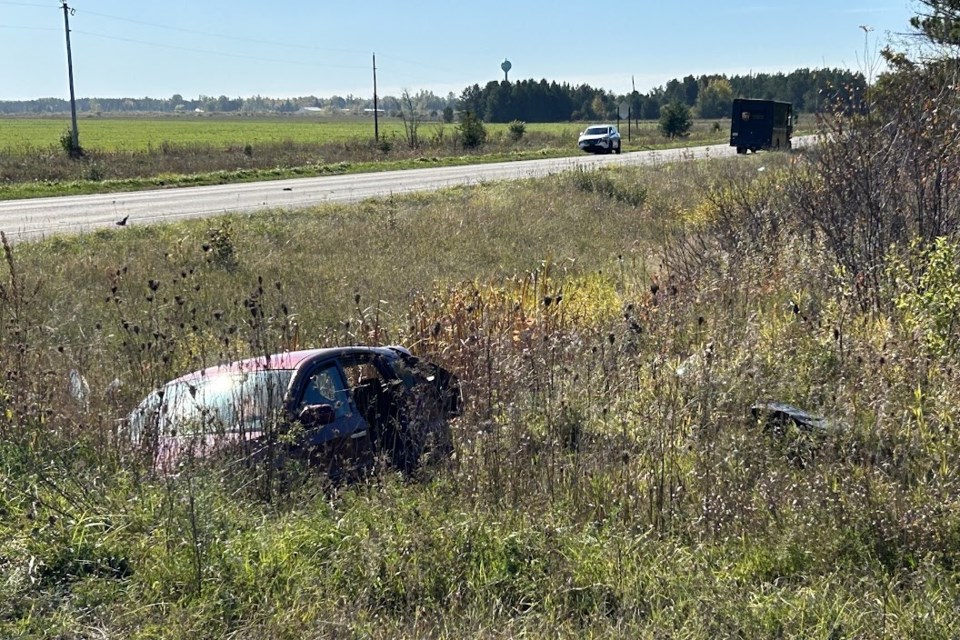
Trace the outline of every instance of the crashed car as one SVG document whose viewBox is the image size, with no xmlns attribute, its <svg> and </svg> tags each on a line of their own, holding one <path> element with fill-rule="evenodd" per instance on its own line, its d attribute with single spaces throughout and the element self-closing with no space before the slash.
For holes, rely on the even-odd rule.
<svg viewBox="0 0 960 640">
<path fill-rule="evenodd" d="M 805 467 L 815 459 L 822 445 L 832 436 L 841 435 L 847 428 L 836 420 L 811 413 L 792 405 L 780 402 L 765 402 L 756 404 L 751 407 L 752 416 L 787 458 L 799 467 Z"/>
<path fill-rule="evenodd" d="M 838 430 L 838 425 L 832 420 L 813 414 L 791 405 L 779 402 L 758 403 L 751 407 L 751 413 L 754 418 L 762 422 L 766 430 L 776 435 L 781 435 L 790 428 L 795 428 L 802 432 L 816 436 L 823 436 Z"/>
<path fill-rule="evenodd" d="M 615 153 L 619 154 L 621 151 L 621 136 L 616 126 L 607 124 L 601 125 L 593 125 L 585 129 L 580 135 L 578 139 L 578 147 L 583 151 L 597 153 Z"/>
<path fill-rule="evenodd" d="M 188 462 L 217 456 L 232 461 L 297 459 L 323 470 L 333 478 L 371 467 L 378 459 L 406 473 L 415 470 L 427 455 L 444 456 L 452 451 L 449 420 L 461 412 L 462 399 L 459 380 L 445 368 L 420 360 L 403 347 L 352 346 L 288 352 L 248 359 L 189 373 L 150 393 L 126 418 L 132 441 L 152 455 L 154 467 L 162 473 L 174 473 Z"/>
</svg>

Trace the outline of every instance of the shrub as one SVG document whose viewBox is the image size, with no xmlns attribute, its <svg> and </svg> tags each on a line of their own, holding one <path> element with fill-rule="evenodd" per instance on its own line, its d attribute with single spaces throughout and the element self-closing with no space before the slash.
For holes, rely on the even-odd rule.
<svg viewBox="0 0 960 640">
<path fill-rule="evenodd" d="M 895 301 L 897 309 L 903 314 L 902 318 L 906 328 L 919 338 L 932 354 L 942 356 L 952 353 L 960 340 L 960 335 L 957 330 L 960 316 L 960 245 L 941 237 L 934 242 L 933 246 L 926 249 L 914 249 L 915 259 L 911 261 L 919 265 L 919 269 L 911 269 L 901 260 L 892 261 L 891 271 L 897 283 L 898 292 Z"/>
<path fill-rule="evenodd" d="M 71 158 L 77 159 L 84 156 L 84 152 L 82 148 L 79 144 L 74 145 L 72 131 L 68 129 L 61 134 L 59 139 L 60 145 L 69 156 Z"/>
<path fill-rule="evenodd" d="M 203 250 L 208 253 L 208 262 L 227 271 L 233 271 L 238 265 L 234 242 L 229 220 L 224 219 L 220 226 L 210 228 L 208 232 L 208 242 L 203 245 Z"/>
<path fill-rule="evenodd" d="M 509 124 L 508 128 L 510 140 L 515 143 L 520 141 L 523 137 L 525 133 L 525 123 L 518 120 L 514 120 Z"/>
<path fill-rule="evenodd" d="M 849 114 L 844 106 L 834 115 L 823 118 L 823 132 L 808 171 L 798 172 L 788 189 L 798 218 L 822 237 L 825 245 L 845 271 L 858 301 L 863 307 L 885 308 L 891 300 L 881 292 L 890 284 L 885 266 L 889 254 L 904 252 L 915 242 L 928 247 L 940 236 L 952 237 L 960 228 L 960 212 L 955 203 L 960 157 L 960 140 L 953 115 L 960 106 L 953 84 L 957 68 L 932 67 L 900 72 L 886 79 L 884 86 L 876 91 L 870 115 Z"/>
<path fill-rule="evenodd" d="M 608 172 L 603 172 L 596 170 L 589 170 L 579 167 L 570 173 L 573 184 L 578 190 L 589 193 L 594 193 L 634 207 L 641 207 L 646 200 L 647 194 L 646 189 L 640 184 L 624 184 L 624 181 L 615 181 Z"/>
<path fill-rule="evenodd" d="M 674 102 L 665 106 L 661 109 L 661 113 L 659 121 L 659 128 L 662 134 L 672 138 L 686 135 L 690 130 L 692 126 L 692 120 L 690 110 L 687 106 L 679 102 Z"/>
<path fill-rule="evenodd" d="M 102 181 L 105 177 L 103 169 L 99 163 L 93 162 L 90 165 L 84 175 L 86 180 L 96 182 Z"/>
<path fill-rule="evenodd" d="M 467 111 L 462 114 L 458 130 L 461 142 L 465 148 L 476 148 L 481 146 L 485 143 L 487 136 L 487 131 L 481 120 L 474 115 L 471 111 Z"/>
</svg>

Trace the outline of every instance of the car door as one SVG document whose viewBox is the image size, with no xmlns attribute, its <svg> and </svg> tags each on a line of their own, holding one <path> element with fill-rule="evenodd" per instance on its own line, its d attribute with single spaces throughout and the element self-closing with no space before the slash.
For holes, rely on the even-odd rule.
<svg viewBox="0 0 960 640">
<path fill-rule="evenodd" d="M 332 473 L 364 464 L 372 457 L 369 425 L 353 403 L 342 369 L 335 358 L 315 364 L 306 370 L 294 392 L 293 419 L 301 431 L 296 436 L 293 452 L 306 459 L 313 465 L 326 465 Z"/>
</svg>

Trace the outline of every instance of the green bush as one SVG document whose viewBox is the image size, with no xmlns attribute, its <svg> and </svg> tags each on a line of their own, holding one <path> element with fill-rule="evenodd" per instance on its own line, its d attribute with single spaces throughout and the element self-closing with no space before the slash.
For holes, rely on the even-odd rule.
<svg viewBox="0 0 960 640">
<path fill-rule="evenodd" d="M 509 137 L 511 141 L 515 143 L 520 141 L 523 137 L 525 133 L 525 128 L 526 126 L 524 122 L 517 120 L 513 120 L 508 126 Z"/>
<path fill-rule="evenodd" d="M 899 290 L 895 302 L 906 328 L 919 338 L 930 352 L 937 355 L 947 355 L 955 350 L 959 342 L 960 314 L 960 245 L 941 237 L 934 242 L 933 246 L 922 250 L 916 248 L 918 268 L 911 269 L 900 260 L 894 260 L 891 269 Z"/>
<path fill-rule="evenodd" d="M 59 142 L 64 151 L 68 154 L 70 158 L 79 158 L 83 156 L 84 152 L 80 144 L 74 145 L 72 131 L 68 128 L 60 135 Z"/>
<path fill-rule="evenodd" d="M 470 149 L 480 147 L 485 143 L 487 136 L 487 131 L 481 120 L 474 114 L 469 111 L 463 113 L 458 129 L 459 136 L 463 146 Z"/>
<path fill-rule="evenodd" d="M 665 106 L 661 109 L 661 113 L 659 121 L 659 129 L 663 135 L 672 138 L 686 135 L 690 130 L 692 126 L 692 119 L 690 109 L 685 105 L 679 102 L 674 102 Z"/>
</svg>

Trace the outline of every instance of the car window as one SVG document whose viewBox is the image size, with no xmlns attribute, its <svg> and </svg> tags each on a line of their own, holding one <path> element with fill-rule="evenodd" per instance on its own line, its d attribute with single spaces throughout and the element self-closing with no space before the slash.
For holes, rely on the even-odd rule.
<svg viewBox="0 0 960 640">
<path fill-rule="evenodd" d="M 585 135 L 600 135 L 608 133 L 608 127 L 590 127 L 585 131 Z"/>
<path fill-rule="evenodd" d="M 148 396 L 128 417 L 132 438 L 136 441 L 145 433 L 155 433 L 166 436 L 191 435 L 260 431 L 266 428 L 266 421 L 278 418 L 293 372 L 288 369 L 250 372 L 217 374 L 169 384 Z"/>
<path fill-rule="evenodd" d="M 333 362 L 321 367 L 310 375 L 302 397 L 298 405 L 298 409 L 308 405 L 323 404 L 329 404 L 333 407 L 337 416 L 342 417 L 349 414 L 349 398 L 346 384 L 338 368 Z"/>
</svg>

